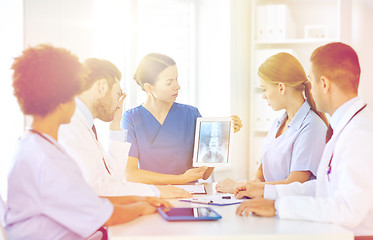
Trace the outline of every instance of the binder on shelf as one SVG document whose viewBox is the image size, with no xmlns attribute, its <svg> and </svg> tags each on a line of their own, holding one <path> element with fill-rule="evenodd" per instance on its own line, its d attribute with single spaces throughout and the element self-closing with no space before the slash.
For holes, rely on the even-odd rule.
<svg viewBox="0 0 373 240">
<path fill-rule="evenodd" d="M 258 5 L 256 8 L 256 39 L 259 41 L 276 41 L 288 39 L 295 38 L 295 25 L 290 12 L 289 7 L 285 4 L 271 4 L 267 5 Z"/>
<path fill-rule="evenodd" d="M 295 38 L 295 25 L 290 12 L 289 7 L 285 4 L 277 4 L 276 6 L 275 4 L 276 18 L 276 30 L 275 28 L 276 36 L 276 40 L 283 40 L 288 39 Z"/>
<path fill-rule="evenodd" d="M 257 34 L 256 39 L 259 40 L 265 40 L 267 39 L 266 32 L 267 31 L 266 26 L 267 6 L 263 5 L 260 5 L 256 7 L 257 14 L 256 15 L 256 32 Z"/>
<path fill-rule="evenodd" d="M 276 20 L 277 15 L 276 12 L 277 9 L 276 5 L 273 4 L 265 6 L 267 7 L 267 14 L 266 12 L 267 18 L 267 29 L 266 27 L 267 40 L 277 40 L 276 38 L 277 36 L 276 31 L 277 27 L 275 26 L 277 25 Z"/>
</svg>

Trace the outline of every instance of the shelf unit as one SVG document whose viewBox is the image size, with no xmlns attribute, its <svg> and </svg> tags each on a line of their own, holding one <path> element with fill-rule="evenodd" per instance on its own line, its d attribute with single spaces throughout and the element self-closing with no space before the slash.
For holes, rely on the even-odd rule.
<svg viewBox="0 0 373 240">
<path fill-rule="evenodd" d="M 250 97 L 250 153 L 249 174 L 250 178 L 256 170 L 260 162 L 261 153 L 267 133 L 275 119 L 282 115 L 283 111 L 275 112 L 268 106 L 266 101 L 262 97 L 262 93 L 259 87 L 259 80 L 257 76 L 257 72 L 258 68 L 265 59 L 279 52 L 288 52 L 295 56 L 301 63 L 308 75 L 310 65 L 309 59 L 313 50 L 319 46 L 323 45 L 330 42 L 341 41 L 342 10 L 345 9 L 344 5 L 344 0 L 252 0 L 251 4 L 251 56 Z"/>
</svg>

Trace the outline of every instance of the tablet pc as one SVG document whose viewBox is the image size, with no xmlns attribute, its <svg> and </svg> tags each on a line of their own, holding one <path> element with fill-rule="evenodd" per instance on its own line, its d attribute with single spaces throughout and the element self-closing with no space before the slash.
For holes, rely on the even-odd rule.
<svg viewBox="0 0 373 240">
<path fill-rule="evenodd" d="M 197 118 L 196 126 L 194 147 L 193 162 L 194 167 L 204 166 L 213 167 L 226 166 L 230 166 L 230 162 L 229 157 L 231 136 L 233 133 L 233 127 L 232 118 L 229 117 L 225 118 L 205 118 Z"/>
<path fill-rule="evenodd" d="M 158 211 L 162 217 L 168 221 L 200 221 L 213 220 L 217 220 L 221 218 L 221 216 L 209 207 L 188 207 L 186 208 L 158 208 Z"/>
</svg>

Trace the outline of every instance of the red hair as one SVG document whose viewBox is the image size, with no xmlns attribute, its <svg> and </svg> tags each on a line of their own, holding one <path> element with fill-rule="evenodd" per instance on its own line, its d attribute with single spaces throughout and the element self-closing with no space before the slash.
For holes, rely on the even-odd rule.
<svg viewBox="0 0 373 240">
<path fill-rule="evenodd" d="M 65 103 L 73 99 L 74 96 L 81 92 L 81 88 L 85 71 L 83 65 L 79 62 L 78 58 L 69 51 L 62 48 L 58 48 L 48 45 L 37 45 L 39 46 L 29 48 L 23 51 L 22 55 L 16 58 L 12 66 L 13 72 L 13 82 L 14 92 L 22 111 L 25 114 L 44 116 L 55 110 L 61 103 Z"/>
</svg>

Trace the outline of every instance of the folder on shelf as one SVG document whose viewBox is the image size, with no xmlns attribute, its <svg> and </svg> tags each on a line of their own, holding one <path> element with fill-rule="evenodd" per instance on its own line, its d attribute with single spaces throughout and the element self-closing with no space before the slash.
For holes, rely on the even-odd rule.
<svg viewBox="0 0 373 240">
<path fill-rule="evenodd" d="M 276 30 L 276 24 L 277 26 L 276 17 L 276 12 L 277 8 L 276 5 L 272 4 L 266 6 L 267 8 L 266 14 L 267 18 L 266 31 L 267 36 L 267 40 L 276 40 L 276 35 L 277 37 Z"/>
<path fill-rule="evenodd" d="M 267 5 L 258 5 L 256 8 L 256 39 L 260 41 L 276 41 L 283 40 L 291 38 L 295 38 L 295 24 L 292 18 L 288 5 L 284 4 L 269 4 Z"/>
<path fill-rule="evenodd" d="M 293 21 L 291 15 L 289 8 L 286 4 L 277 4 L 275 5 L 276 19 L 276 26 L 275 28 L 276 40 L 283 40 L 293 38 L 295 38 L 295 26 Z"/>
<path fill-rule="evenodd" d="M 256 32 L 257 34 L 256 39 L 259 40 L 265 40 L 267 39 L 266 30 L 267 32 L 266 21 L 267 15 L 266 10 L 267 12 L 267 6 L 263 5 L 260 5 L 256 7 Z"/>
</svg>

